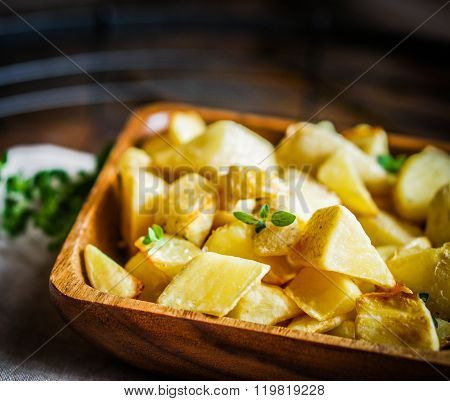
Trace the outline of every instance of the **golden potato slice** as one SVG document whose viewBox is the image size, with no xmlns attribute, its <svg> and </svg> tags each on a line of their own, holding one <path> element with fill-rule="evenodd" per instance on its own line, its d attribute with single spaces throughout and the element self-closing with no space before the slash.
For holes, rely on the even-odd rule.
<svg viewBox="0 0 450 401">
<path fill-rule="evenodd" d="M 419 153 L 410 156 L 401 168 L 393 193 L 395 206 L 399 215 L 411 221 L 420 222 L 425 221 L 428 208 L 436 192 L 444 185 L 448 184 L 450 180 L 450 159 L 446 152 L 433 148 L 429 147 Z"/>
<path fill-rule="evenodd" d="M 270 204 L 270 199 L 278 196 L 280 192 L 287 193 L 287 185 L 279 176 L 278 169 L 268 169 L 264 170 L 256 166 L 231 166 L 226 174 L 218 176 L 218 189 L 220 201 L 220 208 L 226 210 L 230 210 L 230 205 L 234 207 L 239 200 L 246 199 L 264 199 Z"/>
<path fill-rule="evenodd" d="M 264 264 L 270 265 L 270 270 L 263 280 L 267 284 L 281 285 L 294 278 L 298 271 L 298 268 L 290 266 L 287 262 L 285 257 L 278 256 L 268 257 L 263 257 L 256 254 L 253 247 L 254 227 L 235 220 L 234 223 L 220 227 L 213 232 L 206 242 L 203 249 L 210 252 L 215 252 L 220 254 L 234 256 L 257 261 Z"/>
<path fill-rule="evenodd" d="M 92 287 L 102 292 L 126 298 L 137 298 L 143 290 L 143 283 L 137 278 L 130 274 L 114 261 L 93 245 L 88 244 L 84 251 L 84 257 L 87 276 Z"/>
<path fill-rule="evenodd" d="M 384 262 L 386 262 L 394 256 L 398 250 L 398 246 L 394 245 L 383 245 L 385 246 L 380 246 L 376 247 L 376 249 L 379 254 L 382 258 Z"/>
<path fill-rule="evenodd" d="M 344 148 L 331 156 L 319 168 L 317 176 L 320 181 L 336 192 L 342 201 L 342 203 L 354 213 L 363 216 L 374 216 L 378 213 L 378 209 L 369 192 L 366 188 L 358 173 L 358 166 L 354 165 L 351 157 Z"/>
<path fill-rule="evenodd" d="M 180 309 L 201 312 L 216 316 L 225 316 L 236 306 L 239 301 L 269 270 L 270 266 L 250 260 L 208 252 L 195 257 L 170 283 L 158 299 L 158 303 Z"/>
<path fill-rule="evenodd" d="M 147 245 L 143 243 L 144 237 L 139 238 L 135 244 L 141 252 L 143 252 L 152 264 L 171 278 L 172 278 L 184 268 L 190 260 L 199 255 L 202 251 L 198 247 L 189 241 L 173 236 L 164 235 L 162 239 L 156 242 L 153 242 Z"/>
<path fill-rule="evenodd" d="M 173 150 L 170 144 L 170 140 L 168 136 L 164 134 L 165 135 L 153 135 L 142 144 L 142 148 L 150 157 L 154 158 L 156 154 L 159 154 L 167 150 Z"/>
<path fill-rule="evenodd" d="M 130 253 L 134 253 L 134 242 L 139 236 L 144 235 L 148 227 L 152 224 L 154 216 L 154 207 L 159 196 L 165 192 L 167 188 L 165 181 L 159 177 L 145 170 L 148 166 L 150 162 L 150 158 L 144 151 L 134 148 L 129 148 L 123 155 L 119 163 L 119 168 L 121 188 L 120 190 L 121 198 L 121 234 L 127 245 Z"/>
<path fill-rule="evenodd" d="M 413 240 L 414 236 L 410 234 L 410 230 L 406 229 L 405 224 L 390 214 L 380 211 L 375 217 L 361 216 L 358 219 L 367 235 L 368 235 L 371 241 L 372 245 L 376 246 L 391 245 L 403 245 Z M 418 229 L 418 230 L 420 234 L 420 229 Z"/>
<path fill-rule="evenodd" d="M 286 295 L 280 287 L 263 284 L 255 284 L 240 300 L 232 311 L 227 316 L 244 321 L 270 325 L 274 325 L 278 323 L 292 318 L 302 313 L 294 301 Z"/>
<path fill-rule="evenodd" d="M 440 345 L 441 348 L 445 348 L 449 346 L 450 344 L 450 322 L 438 318 L 436 319 L 437 325 L 436 331 L 439 339 Z"/>
<path fill-rule="evenodd" d="M 432 242 L 433 246 L 437 247 L 441 246 L 445 243 L 450 241 L 450 182 L 439 189 L 436 193 L 431 202 L 427 212 L 426 235 Z"/>
<path fill-rule="evenodd" d="M 168 132 L 168 136 L 173 144 L 176 146 L 181 145 L 190 141 L 202 134 L 206 128 L 206 123 L 198 113 L 194 111 L 176 111 L 171 113 L 169 123 Z"/>
<path fill-rule="evenodd" d="M 136 277 L 143 282 L 144 288 L 142 292 L 139 296 L 139 299 L 151 302 L 155 302 L 159 296 L 170 282 L 171 278 L 166 274 L 155 266 L 145 252 L 138 252 L 126 263 L 125 270 Z"/>
<path fill-rule="evenodd" d="M 358 299 L 356 304 L 357 314 L 355 322 L 356 332 L 356 338 L 379 344 L 393 345 L 425 350 L 439 350 L 439 340 L 430 313 L 423 302 L 416 295 L 400 292 L 395 293 L 377 293 L 365 294 Z"/>
<path fill-rule="evenodd" d="M 365 124 L 359 124 L 352 128 L 342 132 L 343 136 L 352 142 L 368 155 L 377 158 L 377 156 L 382 155 L 389 154 L 388 139 L 386 132 L 382 127 Z"/>
<path fill-rule="evenodd" d="M 303 316 L 300 316 L 292 320 L 288 327 L 290 329 L 302 331 L 310 333 L 325 333 L 330 331 L 342 324 L 346 317 L 346 315 L 340 315 L 332 317 L 332 318 L 320 321 L 307 315 Z"/>
<path fill-rule="evenodd" d="M 317 268 L 341 273 L 370 282 L 379 286 L 391 288 L 395 285 L 395 280 L 384 262 L 376 250 L 371 244 L 362 227 L 353 214 L 343 206 L 334 206 L 318 210 L 308 222 L 299 241 L 291 251 L 288 258 L 290 263 L 304 265 L 304 260 Z"/>
<path fill-rule="evenodd" d="M 349 278 L 339 273 L 320 271 L 316 269 L 307 267 L 301 270 L 292 282 L 286 287 L 285 291 L 305 313 L 312 317 L 321 321 L 329 319 L 349 312 L 354 309 L 356 299 L 361 293 L 357 285 Z"/>
<path fill-rule="evenodd" d="M 119 161 L 119 172 L 123 173 L 125 171 L 131 168 L 144 168 L 142 169 L 148 168 L 151 164 L 151 158 L 146 152 L 141 149 L 133 147 L 130 147 L 123 153 Z"/>
<path fill-rule="evenodd" d="M 290 211 L 296 215 L 299 221 L 306 223 L 314 213 L 319 209 L 335 205 L 341 204 L 341 201 L 336 194 L 307 174 L 298 169 L 289 168 L 284 171 L 284 175 L 289 191 L 288 195 L 281 192 L 277 203 L 273 209 Z"/>
<path fill-rule="evenodd" d="M 216 209 L 216 193 L 209 181 L 205 178 L 195 173 L 191 173 L 183 176 L 171 184 L 166 194 L 168 195 L 159 197 L 158 209 L 154 217 L 154 222 L 162 227 L 166 233 L 181 236 L 198 246 L 201 246 L 209 233 L 211 229 Z"/>
<path fill-rule="evenodd" d="M 355 322 L 351 320 L 344 320 L 340 325 L 333 329 L 328 332 L 327 334 L 339 337 L 353 339 L 355 338 Z"/>
<path fill-rule="evenodd" d="M 166 152 L 161 158 L 159 154 L 154 155 L 155 164 L 162 167 L 167 166 L 173 167 L 190 165 L 191 164 L 197 171 L 206 166 L 214 168 L 218 170 L 224 167 L 236 165 L 253 166 L 257 166 L 263 168 L 276 165 L 275 158 L 272 154 L 274 147 L 270 142 L 244 126 L 232 121 L 217 121 L 208 126 L 203 134 L 199 136 L 187 143 L 178 147 L 179 152 L 171 151 Z M 167 153 L 171 153 L 169 158 Z M 188 159 L 190 163 L 185 160 Z"/>
<path fill-rule="evenodd" d="M 303 224 L 297 218 L 292 224 L 282 227 L 276 226 L 269 222 L 266 224 L 266 228 L 254 235 L 253 244 L 255 253 L 260 256 L 280 256 L 287 255 L 292 246 L 296 244 L 299 241 Z"/>
<path fill-rule="evenodd" d="M 329 126 L 300 122 L 288 127 L 288 131 L 292 134 L 283 139 L 278 147 L 276 153 L 278 162 L 283 166 L 296 166 L 301 168 L 308 164 L 315 170 L 327 159 L 339 149 L 344 148 L 348 152 L 353 163 L 358 167 L 358 171 L 363 181 L 372 193 L 384 193 L 389 188 L 386 171 L 371 157 L 366 154 L 355 145 L 333 130 Z"/>
</svg>

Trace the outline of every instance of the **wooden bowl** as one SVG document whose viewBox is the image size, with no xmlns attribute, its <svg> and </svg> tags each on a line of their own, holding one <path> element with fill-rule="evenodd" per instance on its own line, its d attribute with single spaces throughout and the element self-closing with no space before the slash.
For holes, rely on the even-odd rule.
<svg viewBox="0 0 450 401">
<path fill-rule="evenodd" d="M 133 365 L 159 373 L 186 378 L 275 380 L 280 379 L 295 380 L 308 378 L 325 379 L 441 379 L 450 376 L 450 351 L 416 353 L 408 349 L 371 344 L 363 341 L 346 339 L 322 334 L 309 334 L 284 328 L 244 322 L 225 317 L 217 318 L 132 299 L 125 299 L 99 292 L 88 285 L 84 272 L 82 253 L 87 243 L 91 243 L 118 260 L 122 260 L 119 248 L 119 213 L 117 183 L 117 163 L 123 151 L 151 134 L 146 125 L 161 133 L 166 129 L 169 111 L 184 109 L 195 109 L 209 122 L 220 119 L 230 119 L 245 125 L 274 142 L 280 139 L 291 120 L 176 104 L 159 103 L 140 109 L 130 120 L 121 134 L 88 199 L 77 219 L 57 259 L 50 277 L 50 294 L 59 311 L 72 328 L 88 339 Z M 390 140 L 392 148 L 401 151 L 417 151 L 430 142 L 406 136 L 391 135 Z"/>
</svg>

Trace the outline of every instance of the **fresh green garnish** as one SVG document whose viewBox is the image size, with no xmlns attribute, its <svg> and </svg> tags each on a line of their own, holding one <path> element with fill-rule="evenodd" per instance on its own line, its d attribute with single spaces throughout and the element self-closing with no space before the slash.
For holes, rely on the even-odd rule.
<svg viewBox="0 0 450 401">
<path fill-rule="evenodd" d="M 426 303 L 429 298 L 429 294 L 427 293 L 420 293 L 418 294 L 420 299 L 425 303 Z"/>
<path fill-rule="evenodd" d="M 107 156 L 107 151 L 103 150 L 98 156 L 96 169 L 93 173 L 81 172 L 76 177 L 71 177 L 63 170 L 58 169 L 41 171 L 29 178 L 24 178 L 20 175 L 9 176 L 5 184 L 5 197 L 4 208 L 2 212 L 1 228 L 12 237 L 19 235 L 24 232 L 30 221 L 50 238 L 49 249 L 56 250 L 61 246 L 70 230 Z"/>
<path fill-rule="evenodd" d="M 153 224 L 151 228 L 149 226 L 147 235 L 145 236 L 143 240 L 143 244 L 148 245 L 154 242 L 156 242 L 163 238 L 164 232 L 161 226 L 157 225 L 158 224 Z"/>
<path fill-rule="evenodd" d="M 278 211 L 274 213 L 273 213 L 271 217 L 271 222 L 276 226 L 282 227 L 287 226 L 291 224 L 295 221 L 296 217 L 294 214 L 284 211 Z"/>
<path fill-rule="evenodd" d="M 437 319 L 433 316 L 432 315 L 432 320 L 435 327 L 436 328 L 438 328 L 439 325 Z"/>
<path fill-rule="evenodd" d="M 3 169 L 7 162 L 7 157 L 8 159 L 7 155 L 8 156 L 6 151 L 4 152 L 0 155 L 0 172 Z"/>
<path fill-rule="evenodd" d="M 270 210 L 269 205 L 266 204 L 261 207 L 259 214 L 260 219 L 259 219 L 252 215 L 241 211 L 233 212 L 234 217 L 248 225 L 255 225 L 255 232 L 258 233 L 262 231 L 266 226 L 266 222 L 269 216 Z M 279 227 L 287 226 L 291 224 L 296 220 L 296 216 L 288 212 L 284 211 L 277 211 L 271 215 L 270 221 L 276 226 L 281 226 Z"/>
<path fill-rule="evenodd" d="M 391 173 L 397 173 L 400 169 L 408 157 L 404 154 L 398 155 L 395 157 L 388 154 L 384 154 L 386 155 L 379 155 L 377 158 L 378 163 L 387 171 Z"/>
</svg>

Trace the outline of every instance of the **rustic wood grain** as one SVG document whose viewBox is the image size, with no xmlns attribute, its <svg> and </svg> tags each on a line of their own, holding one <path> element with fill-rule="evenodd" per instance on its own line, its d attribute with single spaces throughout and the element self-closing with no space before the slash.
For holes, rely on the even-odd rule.
<svg viewBox="0 0 450 401">
<path fill-rule="evenodd" d="M 123 151 L 151 133 L 143 122 L 158 113 L 167 114 L 170 110 L 195 108 L 206 120 L 231 119 L 240 122 L 273 141 L 277 141 L 291 120 L 212 109 L 196 108 L 190 105 L 159 103 L 137 110 L 137 116 L 130 119 L 111 154 L 58 257 L 50 277 L 50 294 L 59 311 L 72 328 L 88 339 L 133 365 L 160 373 L 194 379 L 310 379 L 441 379 L 450 376 L 450 351 L 416 353 L 408 349 L 390 347 L 320 334 L 303 333 L 282 327 L 267 326 L 239 321 L 229 318 L 217 318 L 132 299 L 125 299 L 99 292 L 86 284 L 82 259 L 83 248 L 90 242 L 120 261 L 117 183 L 117 162 Z M 418 150 L 430 142 L 421 139 L 391 134 L 390 143 L 396 151 Z M 448 150 L 449 144 L 439 144 Z"/>
</svg>

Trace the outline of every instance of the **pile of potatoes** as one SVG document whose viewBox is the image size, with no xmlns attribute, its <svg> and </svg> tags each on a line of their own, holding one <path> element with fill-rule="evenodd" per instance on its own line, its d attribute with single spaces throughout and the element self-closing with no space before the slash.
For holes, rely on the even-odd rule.
<svg viewBox="0 0 450 401">
<path fill-rule="evenodd" d="M 292 124 L 287 128 L 285 136 L 277 146 L 245 127 L 232 121 L 217 121 L 207 125 L 196 112 L 172 112 L 168 129 L 164 135 L 151 137 L 139 148 L 130 148 L 123 154 L 118 167 L 121 192 L 121 234 L 130 256 L 123 268 L 91 244 L 85 248 L 86 271 L 91 285 L 98 290 L 120 296 L 158 303 L 169 307 L 266 325 L 281 325 L 289 329 L 425 350 L 437 350 L 450 344 L 450 159 L 446 152 L 430 147 L 408 157 L 398 170 L 386 169 L 379 157 L 389 158 L 388 137 L 382 128 L 362 124 L 338 134 L 330 122 Z M 295 215 L 295 222 L 284 226 L 273 224 L 271 216 L 279 210 Z M 268 208 L 268 218 L 258 226 L 250 221 L 261 219 L 261 208 Z M 251 216 L 247 221 L 241 221 L 235 211 L 242 211 Z"/>
</svg>

